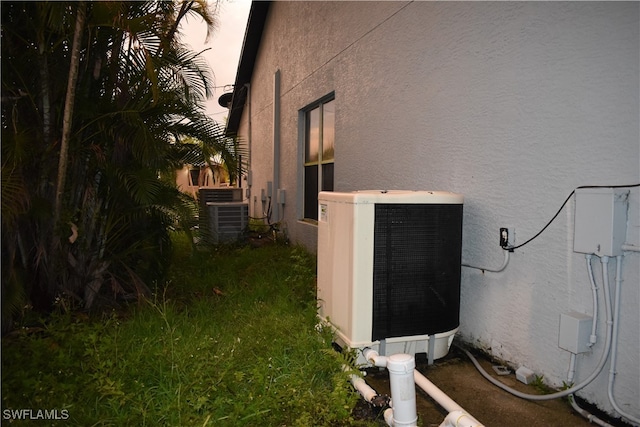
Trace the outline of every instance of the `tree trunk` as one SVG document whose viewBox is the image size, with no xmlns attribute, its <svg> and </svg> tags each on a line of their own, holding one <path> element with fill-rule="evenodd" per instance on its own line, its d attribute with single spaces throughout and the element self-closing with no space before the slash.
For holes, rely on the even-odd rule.
<svg viewBox="0 0 640 427">
<path fill-rule="evenodd" d="M 72 45 L 70 65 L 64 111 L 61 143 L 59 159 L 57 183 L 55 199 L 54 222 L 54 228 L 57 228 L 57 224 L 60 219 L 62 207 L 62 196 L 64 191 L 68 161 L 68 150 L 72 123 L 73 111 L 75 100 L 76 84 L 78 75 L 80 46 L 85 22 L 86 3 L 82 0 L 78 5 L 75 29 Z"/>
<path fill-rule="evenodd" d="M 40 48 L 41 59 L 40 70 L 40 82 L 42 102 L 43 132 L 44 143 L 48 146 L 51 141 L 51 109 L 49 93 L 50 90 L 49 85 L 49 70 L 47 57 L 44 51 L 44 42 L 41 41 Z"/>
</svg>

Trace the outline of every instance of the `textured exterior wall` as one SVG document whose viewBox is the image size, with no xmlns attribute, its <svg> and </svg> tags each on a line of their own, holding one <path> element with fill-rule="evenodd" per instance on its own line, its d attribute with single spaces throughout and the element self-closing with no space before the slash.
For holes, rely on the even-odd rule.
<svg viewBox="0 0 640 427">
<path fill-rule="evenodd" d="M 276 2 L 271 5 L 251 84 L 251 122 L 252 216 L 260 210 L 260 192 L 273 178 L 273 74 L 281 70 L 281 160 L 280 187 L 287 191 L 284 219 L 290 238 L 315 249 L 317 226 L 300 221 L 299 109 L 334 90 L 336 102 L 335 190 L 340 192 L 361 189 L 405 189 L 453 191 L 464 195 L 463 262 L 493 268 L 501 264 L 503 255 L 497 244 L 499 227 L 515 227 L 517 245 L 537 233 L 555 213 L 572 190 L 581 185 L 630 184 L 640 182 L 639 87 L 639 3 L 594 2 L 417 2 L 411 3 L 389 2 Z M 556 386 L 565 381 L 570 354 L 557 346 L 559 314 L 571 310 L 591 313 L 591 294 L 583 255 L 572 252 L 574 201 L 573 197 L 552 225 L 538 238 L 515 252 L 503 274 L 462 268 L 461 338 L 517 365 L 525 365 Z M 625 256 L 618 365 L 615 394 L 621 407 L 640 417 L 640 253 Z M 630 189 L 627 243 L 640 245 L 639 188 Z M 603 373 L 578 395 L 611 412 L 606 395 L 607 364 Z M 586 378 L 597 364 L 604 342 L 604 325 L 592 354 L 578 355 L 578 380 Z M 249 135 L 249 111 L 245 106 L 240 134 Z M 599 262 L 594 269 L 601 283 Z"/>
</svg>

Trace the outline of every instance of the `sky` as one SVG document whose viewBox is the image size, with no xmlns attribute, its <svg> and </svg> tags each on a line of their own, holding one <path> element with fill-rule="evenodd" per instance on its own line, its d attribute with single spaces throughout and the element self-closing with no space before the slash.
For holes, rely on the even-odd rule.
<svg viewBox="0 0 640 427">
<path fill-rule="evenodd" d="M 203 55 L 206 59 L 215 77 L 215 94 L 207 103 L 207 112 L 214 120 L 223 125 L 228 115 L 228 110 L 218 104 L 218 99 L 223 93 L 232 91 L 243 43 L 251 1 L 247 0 L 219 0 L 219 11 L 217 19 L 218 23 L 215 31 L 209 41 L 205 43 L 206 37 L 206 26 L 201 20 L 191 17 L 183 24 L 184 40 L 194 51 L 200 51 L 209 48 Z"/>
</svg>

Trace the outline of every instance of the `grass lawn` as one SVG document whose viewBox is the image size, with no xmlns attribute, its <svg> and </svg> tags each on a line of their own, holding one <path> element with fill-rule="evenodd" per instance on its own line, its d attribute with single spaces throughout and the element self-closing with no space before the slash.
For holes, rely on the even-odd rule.
<svg viewBox="0 0 640 427">
<path fill-rule="evenodd" d="M 45 321 L 30 322 L 31 327 L 21 327 L 2 339 L 2 425 L 10 425 L 147 426 L 343 426 L 368 424 L 353 419 L 351 412 L 358 398 L 341 370 L 346 358 L 331 349 L 332 330 L 316 330 L 315 258 L 300 248 L 277 245 L 254 249 L 249 247 L 216 249 L 191 254 L 186 240 L 176 235 L 176 253 L 170 278 L 149 301 L 121 310 L 90 317 L 61 311 Z M 19 415 L 35 418 L 59 418 L 24 421 L 8 420 Z"/>
</svg>

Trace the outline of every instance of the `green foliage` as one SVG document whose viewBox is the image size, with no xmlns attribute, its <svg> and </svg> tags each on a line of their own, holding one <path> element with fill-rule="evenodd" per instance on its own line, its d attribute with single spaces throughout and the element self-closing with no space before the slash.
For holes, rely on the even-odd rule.
<svg viewBox="0 0 640 427">
<path fill-rule="evenodd" d="M 250 218 L 249 223 L 249 230 L 253 232 L 260 233 L 267 233 L 270 229 L 268 224 L 265 224 L 263 220 L 260 219 Z"/>
<path fill-rule="evenodd" d="M 535 375 L 533 380 L 531 384 L 534 388 L 542 394 L 548 394 L 554 392 L 554 390 L 545 383 L 544 376 L 542 375 Z"/>
<path fill-rule="evenodd" d="M 245 247 L 193 253 L 186 238 L 175 235 L 175 257 L 169 275 L 171 280 L 147 301 L 125 313 L 111 313 L 99 319 L 90 319 L 60 312 L 39 329 L 21 328 L 2 341 L 2 409 L 67 409 L 70 417 L 58 425 L 215 426 L 335 426 L 364 425 L 350 417 L 357 398 L 342 368 L 349 360 L 331 348 L 333 330 L 316 327 L 315 258 L 301 248 L 276 245 L 255 249 Z"/>
<path fill-rule="evenodd" d="M 189 16 L 200 17 L 213 29 L 214 12 L 202 1 L 8 2 L 2 6 L 2 225 L 2 271 L 3 313 L 16 313 L 24 298 L 43 311 L 50 309 L 55 297 L 63 293 L 75 296 L 88 309 L 102 296 L 135 297 L 148 294 L 150 285 L 164 280 L 171 249 L 168 228 L 193 223 L 194 203 L 181 196 L 174 183 L 162 178 L 174 172 L 184 154 L 183 139 L 189 137 L 202 141 L 202 151 L 220 154 L 235 177 L 239 175 L 240 142 L 224 136 L 223 128 L 204 113 L 204 102 L 211 93 L 214 79 L 201 53 L 190 51 L 179 37 L 180 23 Z M 75 98 L 67 151 L 60 150 L 70 65 L 76 24 L 80 8 L 86 11 L 85 27 L 77 49 L 79 64 L 76 84 L 70 86 Z"/>
</svg>

